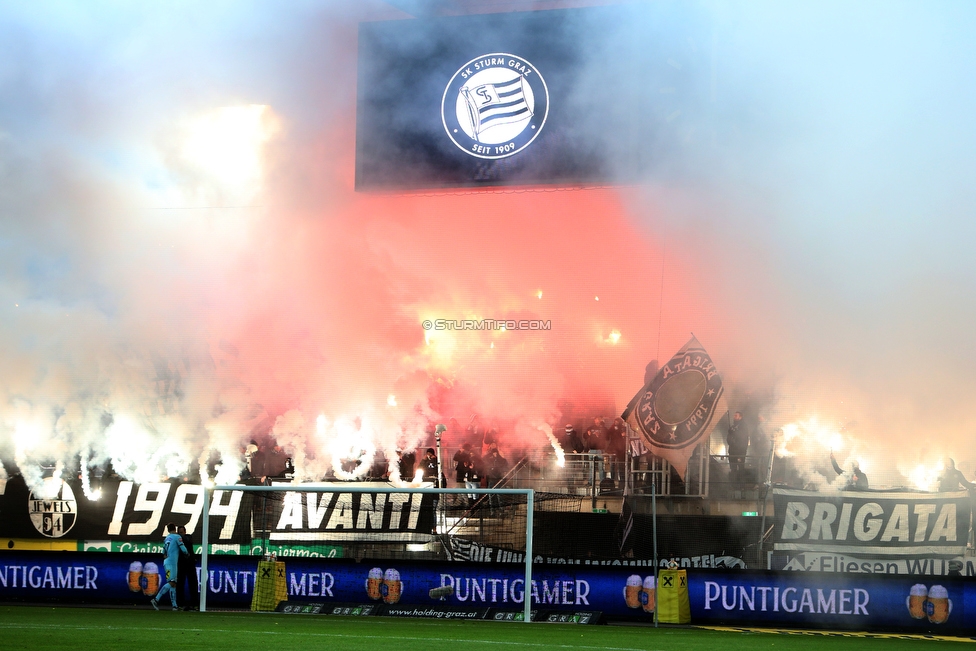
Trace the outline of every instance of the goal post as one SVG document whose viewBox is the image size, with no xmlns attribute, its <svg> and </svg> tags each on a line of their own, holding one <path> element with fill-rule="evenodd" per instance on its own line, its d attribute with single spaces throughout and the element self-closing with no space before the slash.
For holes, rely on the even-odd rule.
<svg viewBox="0 0 976 651">
<path fill-rule="evenodd" d="M 351 512 L 346 517 L 352 519 L 351 506 L 355 495 L 359 495 L 358 505 L 379 506 L 380 512 L 372 512 L 373 521 L 382 521 L 382 513 L 385 508 L 389 520 L 394 511 L 397 524 L 401 522 L 401 510 L 408 510 L 409 524 L 415 524 L 420 515 L 412 510 L 414 496 L 419 494 L 421 504 L 425 499 L 439 505 L 433 512 L 433 528 L 428 531 L 427 539 L 450 531 L 465 517 L 475 517 L 476 511 L 455 506 L 454 512 L 463 511 L 463 517 L 446 518 L 446 504 L 448 497 L 475 496 L 481 501 L 474 508 L 486 508 L 498 498 L 522 496 L 525 500 L 524 574 L 523 622 L 531 622 L 534 507 L 535 490 L 530 488 L 506 488 L 502 489 L 468 488 L 398 487 L 389 484 L 366 486 L 354 484 L 311 484 L 253 485 L 221 485 L 206 489 L 203 498 L 200 597 L 200 612 L 206 612 L 210 578 L 208 563 L 213 545 L 210 516 L 225 515 L 233 510 L 235 517 L 240 510 L 243 495 L 270 498 L 269 494 L 280 494 L 279 518 L 287 517 L 289 507 L 298 511 L 298 522 L 303 509 L 315 514 L 320 524 L 329 503 L 334 510 L 337 501 L 342 501 Z M 320 543 L 357 541 L 371 543 L 369 531 L 332 529 L 314 534 Z M 217 533 L 218 538 L 227 535 L 227 530 L 245 530 L 248 541 L 256 528 L 253 515 L 246 521 L 229 525 L 226 516 L 223 530 Z M 402 542 L 409 542 L 413 533 L 406 531 L 393 531 L 384 534 Z M 358 513 L 357 524 L 370 519 L 370 514 Z M 268 549 L 264 545 L 254 562 L 261 560 Z M 278 534 L 279 539 L 288 539 L 289 534 Z"/>
</svg>

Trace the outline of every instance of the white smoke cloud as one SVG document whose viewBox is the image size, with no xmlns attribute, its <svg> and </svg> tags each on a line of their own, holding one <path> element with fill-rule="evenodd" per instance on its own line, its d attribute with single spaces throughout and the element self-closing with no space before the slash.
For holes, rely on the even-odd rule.
<svg viewBox="0 0 976 651">
<path fill-rule="evenodd" d="M 691 70 L 705 107 L 674 117 L 681 138 L 635 188 L 554 199 L 471 197 L 475 205 L 505 205 L 511 220 L 457 225 L 435 216 L 459 205 L 444 197 L 360 197 L 351 192 L 357 19 L 402 17 L 388 5 L 338 2 L 272 8 L 255 3 L 51 6 L 5 3 L 0 17 L 0 458 L 36 486 L 49 473 L 71 473 L 111 462 L 118 472 L 138 482 L 187 473 L 196 463 L 221 484 L 235 480 L 243 467 L 242 447 L 253 437 L 272 437 L 285 447 L 301 477 L 316 479 L 335 467 L 334 448 L 360 431 L 376 451 L 426 444 L 429 422 L 478 413 L 504 421 L 514 439 L 542 452 L 562 415 L 619 408 L 639 386 L 644 363 L 679 348 L 693 329 L 744 401 L 751 388 L 766 391 L 770 428 L 857 421 L 844 433 L 846 465 L 859 454 L 874 483 L 895 485 L 950 452 L 971 472 L 975 420 L 969 407 L 976 353 L 969 329 L 976 316 L 973 202 L 973 103 L 974 44 L 965 31 L 974 11 L 968 4 L 702 4 L 694 10 L 710 36 L 688 48 L 709 65 Z M 552 339 L 515 339 L 516 332 L 426 343 L 416 324 L 425 317 L 497 318 L 496 310 L 538 316 L 547 309 L 558 317 Z M 604 215 L 604 219 L 575 217 L 577 236 L 527 219 L 559 208 Z M 826 459 L 809 426 L 792 445 L 827 485 Z M 615 329 L 621 341 L 594 350 Z M 317 435 L 319 413 L 330 425 Z"/>
</svg>

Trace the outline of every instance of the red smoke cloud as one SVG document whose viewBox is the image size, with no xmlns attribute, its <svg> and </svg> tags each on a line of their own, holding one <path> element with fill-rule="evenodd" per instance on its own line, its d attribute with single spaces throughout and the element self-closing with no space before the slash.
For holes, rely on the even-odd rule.
<svg viewBox="0 0 976 651">
<path fill-rule="evenodd" d="M 406 422 L 444 422 L 453 417 L 464 425 L 474 413 L 505 428 L 518 420 L 559 424 L 565 419 L 618 414 L 643 381 L 645 365 L 660 354 L 666 357 L 684 342 L 690 330 L 710 330 L 708 303 L 694 288 L 694 276 L 677 261 L 662 261 L 662 251 L 632 224 L 620 189 L 463 191 L 424 195 L 370 195 L 351 192 L 350 157 L 340 154 L 341 168 L 320 164 L 323 186 L 337 188 L 327 208 L 270 211 L 249 248 L 226 279 L 228 288 L 211 314 L 211 328 L 232 345 L 218 351 L 224 384 L 248 386 L 248 401 L 262 405 L 271 419 L 294 408 L 302 411 L 308 423 L 320 412 L 331 418 L 377 412 L 390 435 L 419 438 L 417 430 L 397 431 Z M 548 331 L 424 331 L 422 320 L 536 319 L 549 324 Z M 386 405 L 389 394 L 396 396 L 397 408 Z M 662 272 L 665 292 L 662 316 Z"/>
</svg>

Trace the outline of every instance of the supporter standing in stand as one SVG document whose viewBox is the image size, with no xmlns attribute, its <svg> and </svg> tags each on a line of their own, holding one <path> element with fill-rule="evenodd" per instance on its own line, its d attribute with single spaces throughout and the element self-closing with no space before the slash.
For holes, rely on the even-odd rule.
<svg viewBox="0 0 976 651">
<path fill-rule="evenodd" d="M 771 440 L 768 435 L 766 429 L 766 420 L 763 415 L 759 415 L 757 421 L 758 421 L 751 441 L 753 452 L 753 456 L 758 460 L 757 465 L 757 484 L 765 484 L 769 470 L 769 464 L 771 460 Z"/>
<path fill-rule="evenodd" d="M 456 481 L 458 486 L 464 485 L 465 481 L 464 477 L 466 470 L 466 462 L 472 460 L 471 443 L 464 443 L 461 448 L 457 451 L 453 457 L 453 461 L 455 465 L 456 475 Z"/>
<path fill-rule="evenodd" d="M 486 474 L 489 489 L 493 487 L 501 480 L 507 468 L 507 462 L 501 454 L 496 444 L 492 443 L 487 452 L 484 458 L 485 476 Z"/>
<path fill-rule="evenodd" d="M 732 420 L 729 424 L 727 436 L 727 446 L 730 471 L 730 483 L 739 485 L 743 480 L 745 461 L 750 439 L 749 433 L 741 412 L 736 411 Z"/>
<path fill-rule="evenodd" d="M 502 456 L 495 443 L 492 443 L 484 460 L 485 473 L 487 477 L 487 488 L 494 488 L 503 478 L 508 468 L 507 460 Z M 490 501 L 494 507 L 499 505 L 499 500 L 497 495 L 491 495 Z"/>
<path fill-rule="evenodd" d="M 600 417 L 596 417 L 592 426 L 587 431 L 584 441 L 585 451 L 604 451 L 606 443 L 606 430 Z"/>
<path fill-rule="evenodd" d="M 623 470 L 626 459 L 627 433 L 626 427 L 621 418 L 616 417 L 607 432 L 607 441 L 606 452 L 612 456 L 612 477 L 619 482 L 623 477 Z"/>
<path fill-rule="evenodd" d="M 398 470 L 401 481 L 409 483 L 413 481 L 415 469 L 416 459 L 413 452 L 405 452 L 399 448 L 395 451 L 398 457 Z"/>
<path fill-rule="evenodd" d="M 473 489 L 481 488 L 481 472 L 473 457 L 469 457 L 464 463 L 463 470 L 463 478 L 466 488 Z M 467 495 L 469 502 L 469 508 L 474 506 L 477 499 L 478 495 L 473 493 Z"/>
<path fill-rule="evenodd" d="M 269 452 L 266 461 L 266 470 L 265 474 L 270 477 L 279 477 L 284 476 L 287 465 L 287 456 L 280 445 L 275 444 Z"/>
<path fill-rule="evenodd" d="M 423 459 L 421 461 L 421 468 L 423 471 L 423 482 L 433 482 L 436 488 L 438 479 L 436 451 L 432 448 L 428 448 Z"/>
<path fill-rule="evenodd" d="M 967 490 L 973 490 L 976 486 L 972 483 L 966 480 L 962 472 L 955 467 L 954 459 L 948 458 L 945 463 L 945 467 L 942 474 L 939 478 L 939 492 L 952 492 L 957 491 L 964 487 Z"/>
<path fill-rule="evenodd" d="M 570 423 L 565 426 L 564 445 L 564 452 L 581 453 L 584 451 L 584 445 L 582 440 L 578 433 Z"/>
<path fill-rule="evenodd" d="M 438 464 L 435 448 L 428 448 L 424 456 L 420 462 L 420 468 L 423 472 L 423 481 L 433 483 L 435 488 L 439 487 L 438 484 Z M 434 495 L 432 503 L 433 512 L 436 520 L 436 514 L 438 513 L 439 495 Z M 437 534 L 436 523 L 432 529 L 431 533 Z"/>
<path fill-rule="evenodd" d="M 969 536 L 969 540 L 971 543 L 973 532 L 973 521 L 972 514 L 976 513 L 976 498 L 973 494 L 976 484 L 970 482 L 966 480 L 962 472 L 955 467 L 954 459 L 946 458 L 945 467 L 942 474 L 939 478 L 939 492 L 954 492 L 964 488 L 970 491 L 970 520 L 971 524 Z"/>
<path fill-rule="evenodd" d="M 498 433 L 496 428 L 490 428 L 485 431 L 484 437 L 482 443 L 482 454 L 486 456 L 492 445 L 497 446 L 498 438 Z"/>
<path fill-rule="evenodd" d="M 844 490 L 868 490 L 869 486 L 867 475 L 859 468 L 859 464 L 856 460 L 852 462 L 852 468 L 850 476 L 848 476 Z M 837 462 L 832 451 L 830 453 L 830 460 L 834 471 L 838 474 L 845 474 Z"/>
</svg>

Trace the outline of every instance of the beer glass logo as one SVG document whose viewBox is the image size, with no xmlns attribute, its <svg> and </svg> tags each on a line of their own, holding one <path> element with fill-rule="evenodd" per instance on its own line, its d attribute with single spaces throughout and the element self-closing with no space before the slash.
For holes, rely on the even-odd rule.
<svg viewBox="0 0 976 651">
<path fill-rule="evenodd" d="M 441 112 L 443 125 L 452 142 L 467 154 L 481 159 L 500 159 L 514 155 L 530 145 L 542 130 L 547 118 L 549 97 L 546 83 L 537 69 L 528 61 L 518 56 L 504 53 L 491 53 L 475 58 L 463 65 L 450 80 L 443 94 Z"/>
<path fill-rule="evenodd" d="M 140 584 L 143 594 L 152 597 L 157 593 L 160 587 L 160 578 L 157 564 L 153 562 L 147 562 L 143 567 L 140 579 Z"/>
<path fill-rule="evenodd" d="M 911 617 L 915 619 L 924 619 L 926 616 L 925 609 L 925 605 L 928 595 L 927 587 L 923 584 L 916 584 L 911 587 L 909 596 L 907 600 L 907 606 Z"/>
<path fill-rule="evenodd" d="M 130 565 L 127 580 L 129 590 L 136 593 L 141 592 L 143 588 L 141 583 L 143 571 L 143 564 L 138 561 L 133 561 Z"/>
<path fill-rule="evenodd" d="M 32 490 L 28 498 L 28 507 L 30 519 L 36 530 L 46 537 L 57 538 L 64 536 L 74 525 L 77 518 L 77 502 L 70 486 L 61 480 L 50 478 L 44 480 L 44 487 L 36 493 Z"/>
<path fill-rule="evenodd" d="M 624 590 L 624 596 L 625 602 L 628 608 L 636 609 L 641 606 L 640 600 L 643 582 L 641 576 L 637 575 L 632 575 L 627 578 Z"/>
<path fill-rule="evenodd" d="M 655 576 L 651 575 L 645 578 L 642 591 L 640 595 L 640 602 L 643 610 L 649 613 L 654 611 L 656 607 L 656 593 Z"/>
<path fill-rule="evenodd" d="M 395 604 L 399 602 L 402 591 L 402 585 L 400 573 L 395 569 L 386 569 L 381 590 L 383 601 L 388 604 Z"/>
<path fill-rule="evenodd" d="M 926 615 L 930 623 L 937 624 L 945 623 L 948 619 L 952 608 L 952 603 L 948 596 L 947 590 L 944 586 L 938 585 L 933 585 L 929 590 L 926 605 Z"/>
<path fill-rule="evenodd" d="M 367 596 L 373 600 L 378 600 L 382 597 L 381 588 L 383 580 L 383 569 L 376 567 L 369 570 L 366 582 L 366 588 Z"/>
<path fill-rule="evenodd" d="M 926 619 L 933 624 L 944 624 L 948 619 L 952 610 L 952 602 L 949 598 L 947 589 L 941 585 L 934 585 L 929 589 L 923 584 L 914 584 L 906 601 L 910 616 L 915 619 Z"/>
</svg>

